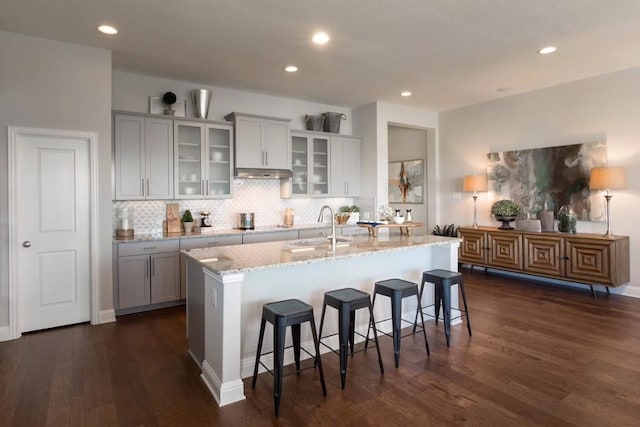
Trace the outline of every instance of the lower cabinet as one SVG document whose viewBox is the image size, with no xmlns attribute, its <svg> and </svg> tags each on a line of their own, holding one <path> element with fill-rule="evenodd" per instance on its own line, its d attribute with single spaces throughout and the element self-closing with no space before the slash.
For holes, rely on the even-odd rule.
<svg viewBox="0 0 640 427">
<path fill-rule="evenodd" d="M 179 274 L 180 270 L 179 257 L 179 240 L 168 240 L 164 241 L 119 244 L 118 260 L 117 310 L 122 310 L 154 304 L 180 300 L 180 289 Z"/>
<path fill-rule="evenodd" d="M 288 231 L 266 232 L 257 232 L 247 233 L 242 236 L 243 244 L 258 243 L 279 241 L 290 240 L 295 240 L 299 238 L 298 230 L 286 230 Z"/>
<path fill-rule="evenodd" d="M 502 269 L 591 285 L 618 286 L 630 282 L 630 265 L 629 236 L 617 236 L 609 238 L 594 234 L 581 233 L 575 234 L 505 231 L 490 227 L 460 227 L 459 231 L 462 241 L 459 251 L 459 262 L 493 268 Z"/>
</svg>

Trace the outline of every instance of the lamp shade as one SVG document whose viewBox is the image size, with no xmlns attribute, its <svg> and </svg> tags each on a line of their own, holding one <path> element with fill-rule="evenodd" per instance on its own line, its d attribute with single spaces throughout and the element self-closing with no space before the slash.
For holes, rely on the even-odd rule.
<svg viewBox="0 0 640 427">
<path fill-rule="evenodd" d="M 626 187 L 626 178 L 625 169 L 620 167 L 599 167 L 595 168 L 592 168 L 590 172 L 590 177 L 589 188 L 593 190 L 598 190 L 621 189 Z"/>
<path fill-rule="evenodd" d="M 482 192 L 487 191 L 487 180 L 486 175 L 468 175 L 463 178 L 463 192 Z"/>
</svg>

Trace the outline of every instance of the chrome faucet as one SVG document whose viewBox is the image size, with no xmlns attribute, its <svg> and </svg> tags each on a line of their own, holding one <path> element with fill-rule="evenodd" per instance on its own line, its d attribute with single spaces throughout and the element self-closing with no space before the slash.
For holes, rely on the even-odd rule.
<svg viewBox="0 0 640 427">
<path fill-rule="evenodd" d="M 323 218 L 324 210 L 327 209 L 330 211 L 331 217 L 332 235 L 327 237 L 331 242 L 332 251 L 335 251 L 336 247 L 336 243 L 337 239 L 336 240 L 335 218 L 335 214 L 333 210 L 330 206 L 327 205 L 323 205 L 321 209 L 318 219 L 318 222 L 322 222 Z"/>
</svg>

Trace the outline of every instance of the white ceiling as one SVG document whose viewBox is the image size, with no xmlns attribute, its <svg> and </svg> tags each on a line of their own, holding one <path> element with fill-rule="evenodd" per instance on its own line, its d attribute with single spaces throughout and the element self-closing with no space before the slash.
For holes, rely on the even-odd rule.
<svg viewBox="0 0 640 427">
<path fill-rule="evenodd" d="M 441 111 L 624 69 L 640 66 L 640 0 L 2 0 L 0 11 L 0 30 L 32 35 L 113 50 L 113 69 L 343 106 L 352 107 L 378 100 Z M 317 47 L 310 42 L 311 34 L 319 28 L 329 33 L 332 39 L 327 46 Z M 120 35 L 109 37 L 96 32 L 96 26 L 108 22 L 119 29 Z M 559 47 L 556 54 L 544 56 L 536 54 L 539 48 L 550 44 Z M 293 74 L 284 73 L 283 68 L 289 64 L 298 65 L 300 72 Z M 411 90 L 414 95 L 408 99 L 399 97 L 402 90 Z M 511 87 L 509 92 L 496 92 L 498 87 Z"/>
</svg>

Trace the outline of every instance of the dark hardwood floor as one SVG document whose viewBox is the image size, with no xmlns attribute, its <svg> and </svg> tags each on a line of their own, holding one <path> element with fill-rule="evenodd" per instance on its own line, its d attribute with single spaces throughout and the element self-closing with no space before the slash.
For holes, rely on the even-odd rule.
<svg viewBox="0 0 640 427">
<path fill-rule="evenodd" d="M 391 338 L 381 338 L 386 375 L 380 376 L 375 351 L 357 354 L 349 362 L 346 390 L 340 390 L 338 359 L 333 353 L 323 356 L 329 396 L 323 398 L 315 370 L 285 377 L 280 419 L 273 419 L 272 377 L 262 374 L 255 391 L 245 379 L 247 400 L 219 409 L 199 377 L 199 370 L 186 352 L 184 307 L 178 307 L 120 317 L 117 323 L 99 326 L 79 325 L 26 335 L 15 341 L 0 343 L 0 425 L 30 426 L 121 425 L 221 426 L 292 425 L 389 425 L 602 426 L 640 426 L 640 299 L 612 295 L 593 300 L 587 290 L 574 290 L 473 273 L 465 275 L 474 337 L 469 338 L 464 325 L 453 326 L 451 347 L 447 350 L 441 325 L 427 324 L 432 356 L 427 358 L 420 333 L 402 340 L 400 368 L 394 369 Z"/>
</svg>

